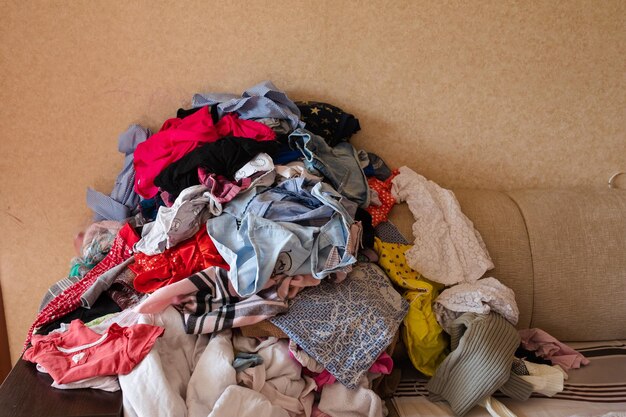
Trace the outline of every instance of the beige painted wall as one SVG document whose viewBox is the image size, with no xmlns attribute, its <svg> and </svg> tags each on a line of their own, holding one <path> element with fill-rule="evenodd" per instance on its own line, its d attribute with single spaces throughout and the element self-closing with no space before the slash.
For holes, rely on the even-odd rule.
<svg viewBox="0 0 626 417">
<path fill-rule="evenodd" d="M 21 1 L 3 2 L 0 18 L 0 205 L 0 278 L 6 306 L 12 359 L 17 360 L 25 334 L 46 287 L 67 273 L 74 234 L 89 223 L 90 213 L 85 204 L 86 186 L 109 192 L 123 161 L 116 148 L 117 135 L 133 122 L 156 129 L 181 106 L 188 105 L 194 92 L 237 92 L 268 78 L 294 98 L 325 100 L 358 115 L 363 130 L 352 139 L 355 146 L 377 152 L 393 166 L 407 164 L 442 185 L 493 188 L 584 186 L 603 187 L 612 172 L 626 169 L 626 1 L 345 1 L 273 2 Z"/>
</svg>

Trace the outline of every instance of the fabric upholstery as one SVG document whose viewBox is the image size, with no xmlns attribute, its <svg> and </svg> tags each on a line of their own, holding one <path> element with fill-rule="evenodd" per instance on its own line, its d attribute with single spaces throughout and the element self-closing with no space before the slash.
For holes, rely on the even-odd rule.
<svg viewBox="0 0 626 417">
<path fill-rule="evenodd" d="M 531 326 L 541 328 L 561 341 L 584 341 L 618 339 L 626 339 L 626 235 L 626 191 L 614 190 L 525 190 L 508 193 L 519 206 L 524 217 L 530 241 L 534 273 L 534 303 Z"/>
</svg>

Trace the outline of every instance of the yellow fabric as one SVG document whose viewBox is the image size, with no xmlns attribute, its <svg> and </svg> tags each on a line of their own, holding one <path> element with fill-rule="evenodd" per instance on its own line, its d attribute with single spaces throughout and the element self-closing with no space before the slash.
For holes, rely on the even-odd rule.
<svg viewBox="0 0 626 417">
<path fill-rule="evenodd" d="M 407 265 L 404 253 L 412 246 L 410 245 L 383 242 L 376 237 L 374 248 L 379 257 L 378 263 L 395 284 L 406 290 L 402 296 L 410 303 L 409 311 L 404 320 L 402 335 L 409 357 L 414 367 L 425 375 L 432 376 L 439 365 L 445 359 L 448 341 L 432 310 L 432 304 L 443 285 L 429 281 Z"/>
</svg>

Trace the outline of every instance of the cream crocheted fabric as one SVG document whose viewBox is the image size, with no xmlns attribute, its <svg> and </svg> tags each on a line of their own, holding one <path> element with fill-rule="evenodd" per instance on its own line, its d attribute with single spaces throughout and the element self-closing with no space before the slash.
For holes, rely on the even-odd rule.
<svg viewBox="0 0 626 417">
<path fill-rule="evenodd" d="M 449 285 L 465 282 L 474 283 L 488 270 L 494 267 L 482 238 L 471 222 L 462 212 L 454 194 L 449 190 L 444 189 L 406 167 L 400 167 L 400 173 L 392 181 L 392 194 L 398 202 L 406 201 L 415 219 L 412 229 L 415 239 L 414 246 L 405 253 L 408 265 L 430 280 Z"/>
<path fill-rule="evenodd" d="M 463 283 L 444 290 L 437 298 L 432 306 L 438 322 L 445 331 L 450 333 L 451 323 L 465 312 L 472 312 L 480 314 L 487 314 L 491 311 L 498 313 L 513 325 L 517 324 L 519 317 L 519 311 L 516 304 L 514 292 L 496 279 L 492 277 L 488 277 L 479 280 L 474 283 Z"/>
</svg>

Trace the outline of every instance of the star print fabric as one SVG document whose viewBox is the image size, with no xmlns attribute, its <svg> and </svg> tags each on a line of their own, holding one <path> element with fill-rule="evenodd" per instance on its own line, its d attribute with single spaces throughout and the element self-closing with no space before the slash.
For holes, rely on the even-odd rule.
<svg viewBox="0 0 626 417">
<path fill-rule="evenodd" d="M 322 137 L 329 146 L 333 147 L 339 143 L 344 141 L 348 141 L 353 134 L 360 130 L 360 125 L 358 120 L 354 115 L 345 112 L 341 109 L 327 103 L 311 101 L 295 102 L 301 113 L 301 120 L 306 123 L 306 129 L 317 135 Z"/>
</svg>

